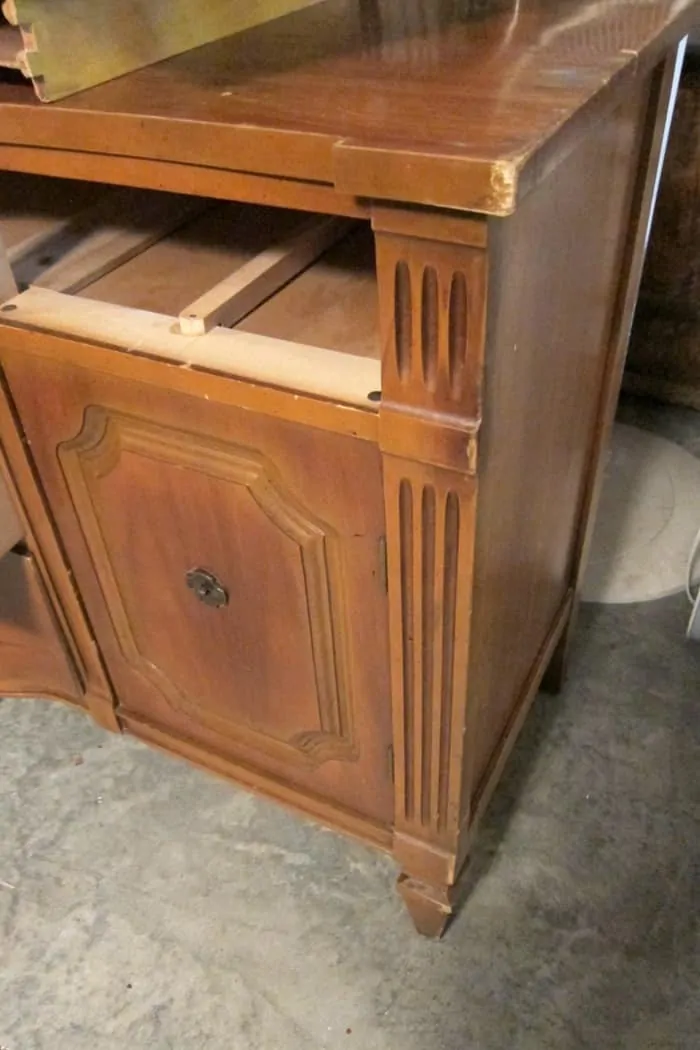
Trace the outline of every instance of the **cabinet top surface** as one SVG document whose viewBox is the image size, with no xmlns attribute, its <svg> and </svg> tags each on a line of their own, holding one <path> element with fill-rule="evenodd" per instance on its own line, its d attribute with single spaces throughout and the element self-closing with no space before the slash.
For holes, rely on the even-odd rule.
<svg viewBox="0 0 700 1050">
<path fill-rule="evenodd" d="M 96 153 L 105 156 L 104 179 L 109 182 L 109 156 L 149 159 L 326 183 L 345 193 L 506 214 L 514 209 L 520 196 L 550 169 L 615 101 L 622 84 L 645 72 L 700 19 L 700 0 L 325 0 L 314 7 L 141 70 L 48 107 L 34 100 L 30 86 L 0 83 L 0 145 Z"/>
</svg>

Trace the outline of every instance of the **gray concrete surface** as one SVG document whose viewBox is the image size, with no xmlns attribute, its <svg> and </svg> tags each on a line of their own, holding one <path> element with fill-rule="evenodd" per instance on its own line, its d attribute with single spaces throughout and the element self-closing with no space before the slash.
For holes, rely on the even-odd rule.
<svg viewBox="0 0 700 1050">
<path fill-rule="evenodd" d="M 132 741 L 103 734 L 73 710 L 34 701 L 0 702 L 0 1047 L 10 1050 L 407 1050 L 694 1050 L 700 1047 L 700 648 L 683 642 L 686 602 L 681 596 L 640 606 L 584 608 L 568 686 L 560 698 L 539 698 L 483 828 L 473 862 L 479 877 L 463 912 L 441 944 L 418 939 L 393 890 L 394 868 L 389 860 Z"/>
</svg>

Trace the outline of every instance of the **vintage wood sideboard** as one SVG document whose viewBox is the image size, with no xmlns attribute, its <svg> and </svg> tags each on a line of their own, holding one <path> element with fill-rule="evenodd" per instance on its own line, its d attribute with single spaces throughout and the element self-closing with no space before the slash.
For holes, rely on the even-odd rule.
<svg viewBox="0 0 700 1050">
<path fill-rule="evenodd" d="M 61 699 L 81 707 L 106 729 L 128 732 L 393 853 L 400 871 L 399 889 L 420 932 L 439 936 L 457 905 L 475 831 L 540 684 L 556 688 L 564 672 L 609 429 L 614 412 L 687 31 L 700 20 L 699 0 L 328 0 L 286 17 L 46 107 L 23 82 L 0 82 L 0 425 L 3 492 L 0 496 L 0 694 Z"/>
</svg>

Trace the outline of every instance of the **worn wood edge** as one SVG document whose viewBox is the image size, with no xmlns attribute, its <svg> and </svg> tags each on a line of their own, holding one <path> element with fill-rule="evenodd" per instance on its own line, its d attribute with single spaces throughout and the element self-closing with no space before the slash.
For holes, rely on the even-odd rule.
<svg viewBox="0 0 700 1050">
<path fill-rule="evenodd" d="M 116 352 L 113 347 L 84 342 L 75 337 L 55 335 L 27 327 L 15 327 L 3 322 L 0 314 L 0 356 L 32 354 L 74 367 L 83 368 L 135 382 L 175 391 L 187 396 L 207 400 L 329 432 L 345 435 L 378 444 L 379 415 L 370 404 L 367 408 L 338 403 L 255 383 L 204 369 L 188 368 L 179 363 L 141 353 Z"/>
<path fill-rule="evenodd" d="M 14 326 L 24 326 L 119 349 L 127 353 L 140 353 L 169 360 L 187 368 L 206 369 L 217 373 L 344 403 L 376 412 L 378 407 L 368 400 L 368 393 L 381 389 L 381 363 L 375 360 L 243 332 L 215 329 L 202 336 L 189 337 L 181 335 L 174 317 L 74 297 L 58 292 L 32 287 L 1 307 L 0 319 Z"/>
<path fill-rule="evenodd" d="M 441 154 L 370 146 L 351 140 L 340 140 L 333 147 L 334 184 L 339 191 L 357 196 L 459 211 L 505 216 L 510 215 L 516 206 L 518 165 L 509 160 L 492 160 L 470 157 L 463 154 Z"/>
<path fill-rule="evenodd" d="M 648 75 L 669 47 L 686 36 L 696 20 L 690 11 L 679 16 L 641 53 L 624 52 L 618 69 L 613 72 L 605 86 L 581 106 L 574 116 L 554 127 L 528 152 L 501 158 L 475 158 L 456 151 L 442 154 L 371 146 L 356 140 L 340 140 L 333 146 L 333 161 L 336 189 L 360 196 L 462 210 L 504 218 L 512 214 L 523 199 L 574 151 L 583 134 L 589 132 L 617 106 L 633 82 Z M 425 193 L 425 185 L 431 186 L 429 199 Z"/>
<path fill-rule="evenodd" d="M 204 335 L 217 325 L 230 326 L 238 322 L 314 262 L 351 230 L 352 224 L 346 219 L 324 217 L 305 221 L 296 232 L 284 240 L 272 244 L 186 307 L 179 315 L 179 327 L 182 334 L 192 336 Z"/>
<path fill-rule="evenodd" d="M 338 830 L 388 853 L 392 852 L 392 829 L 302 789 L 287 784 L 273 775 L 252 768 L 246 764 L 207 749 L 170 731 L 161 729 L 142 717 L 119 709 L 118 714 L 124 730 L 162 750 L 183 758 L 198 767 L 213 773 L 283 805 L 296 812 L 311 817 L 334 830 Z"/>
<path fill-rule="evenodd" d="M 273 176 L 252 174 L 190 164 L 89 153 L 74 150 L 6 144 L 0 143 L 0 170 L 70 179 L 149 189 L 156 185 L 162 190 L 175 193 L 264 206 L 276 206 L 305 212 L 347 216 L 351 218 L 368 219 L 370 215 L 370 202 L 337 191 L 331 183 L 290 178 L 280 179 Z M 0 106 L 0 115 L 5 107 Z"/>
<path fill-rule="evenodd" d="M 572 588 L 567 593 L 547 634 L 519 695 L 505 729 L 482 778 L 473 795 L 465 823 L 469 825 L 466 840 L 460 848 L 460 867 L 466 854 L 471 846 L 473 839 L 503 772 L 504 768 L 527 717 L 556 648 L 566 629 L 573 609 L 574 593 Z"/>
<path fill-rule="evenodd" d="M 700 412 L 700 387 L 688 384 L 669 381 L 654 375 L 642 375 L 629 369 L 625 371 L 622 383 L 623 389 L 627 392 L 648 397 L 666 403 L 686 407 Z"/>
</svg>

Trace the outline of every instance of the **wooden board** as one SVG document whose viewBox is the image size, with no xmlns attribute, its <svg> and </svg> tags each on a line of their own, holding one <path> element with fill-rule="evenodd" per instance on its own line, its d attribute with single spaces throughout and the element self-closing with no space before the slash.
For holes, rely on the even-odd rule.
<svg viewBox="0 0 700 1050">
<path fill-rule="evenodd" d="M 6 321 L 33 329 L 72 337 L 89 344 L 114 347 L 136 354 L 176 362 L 188 368 L 197 368 L 284 389 L 301 392 L 342 404 L 354 405 L 371 411 L 377 411 L 377 404 L 368 399 L 368 394 L 381 388 L 380 362 L 368 358 L 218 327 L 203 336 L 187 337 L 181 335 L 174 319 L 169 316 L 91 301 L 34 287 L 14 299 Z"/>
<path fill-rule="evenodd" d="M 287 236 L 300 222 L 296 213 L 278 209 L 239 206 L 235 204 L 217 204 L 146 251 L 83 290 L 80 295 L 86 298 L 177 316 L 187 303 L 205 294 L 214 286 L 247 263 L 279 238 Z"/>
<path fill-rule="evenodd" d="M 10 40 L 11 27 L 3 27 L 0 65 L 21 70 L 32 79 L 38 96 L 42 101 L 53 101 L 120 76 L 131 71 L 281 16 L 314 3 L 319 0 L 203 0 L 195 5 L 191 0 L 122 0 L 118 5 L 111 0 L 5 0 L 2 10 L 7 20 L 21 31 L 21 39 Z"/>
<path fill-rule="evenodd" d="M 381 361 L 381 348 L 379 329 L 379 299 L 375 266 L 374 240 L 370 229 L 362 225 L 328 252 L 315 264 L 238 324 L 236 330 L 325 348 Z"/>
</svg>

